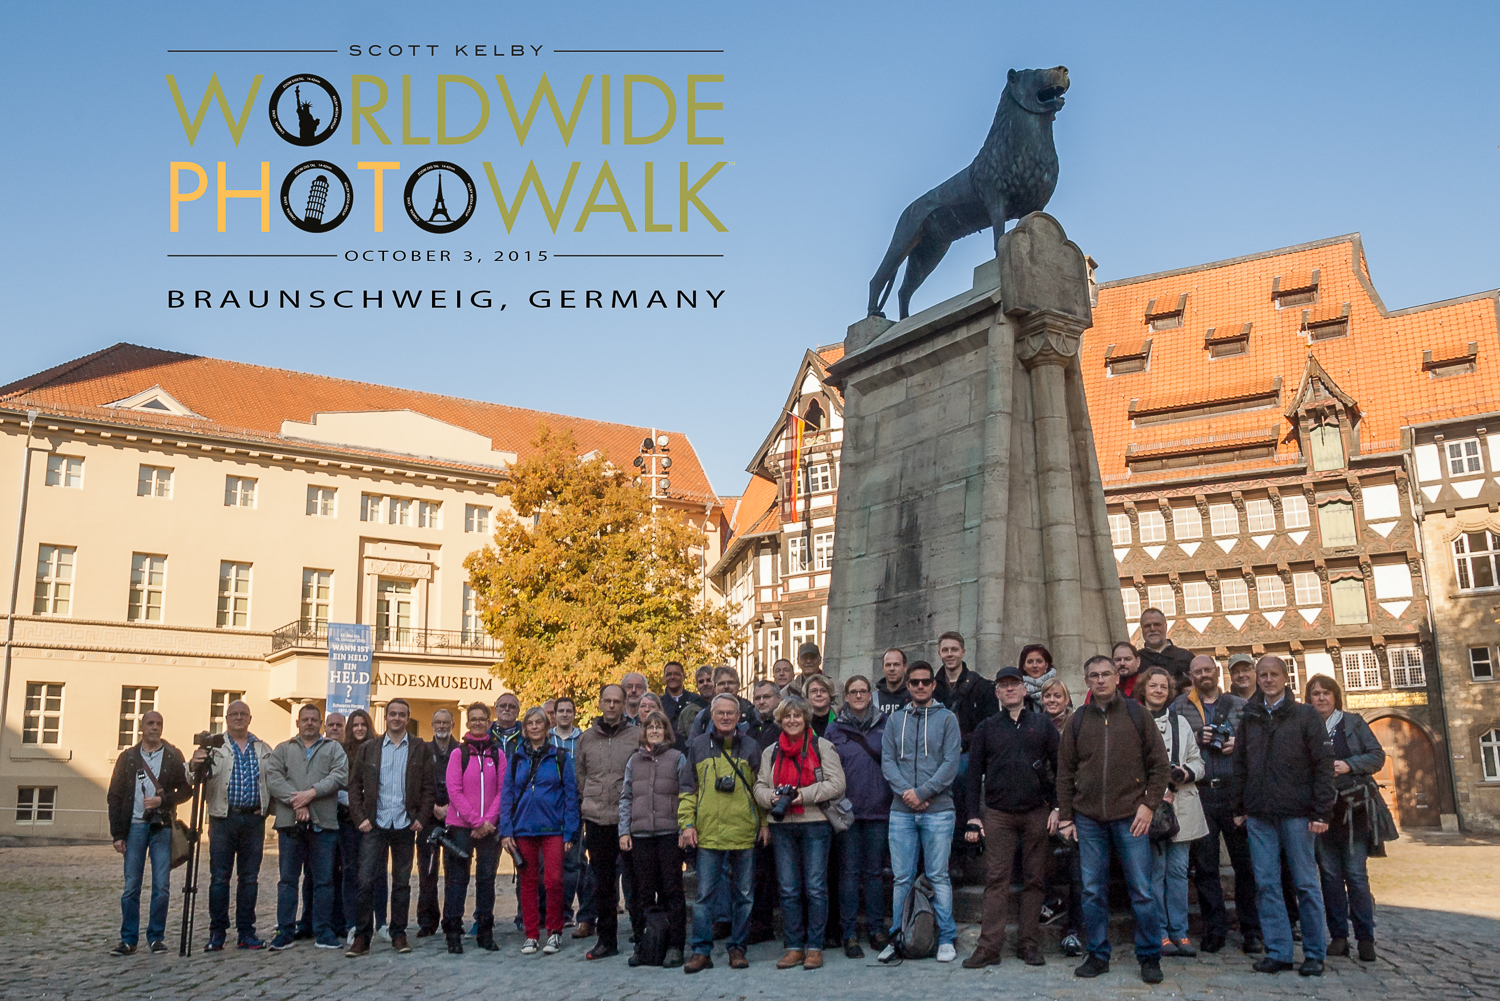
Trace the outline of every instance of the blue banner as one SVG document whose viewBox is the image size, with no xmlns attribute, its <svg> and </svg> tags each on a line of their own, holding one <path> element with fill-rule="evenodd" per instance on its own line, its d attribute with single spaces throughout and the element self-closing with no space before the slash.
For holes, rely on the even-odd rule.
<svg viewBox="0 0 1500 1001">
<path fill-rule="evenodd" d="M 369 709 L 372 674 L 373 626 L 366 624 L 328 623 L 328 691 L 325 714 L 336 712 L 346 715 L 355 709 Z"/>
</svg>

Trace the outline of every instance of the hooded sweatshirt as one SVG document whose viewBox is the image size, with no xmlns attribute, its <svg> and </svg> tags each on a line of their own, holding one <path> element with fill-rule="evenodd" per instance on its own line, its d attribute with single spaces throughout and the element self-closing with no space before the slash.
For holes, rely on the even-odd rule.
<svg viewBox="0 0 1500 1001">
<path fill-rule="evenodd" d="M 923 708 L 910 703 L 887 722 L 882 741 L 882 773 L 893 792 L 892 811 L 914 813 L 901 799 L 901 793 L 914 788 L 919 798 L 929 802 L 928 813 L 951 812 L 955 809 L 950 789 L 958 773 L 962 748 L 958 716 L 936 701 Z"/>
</svg>

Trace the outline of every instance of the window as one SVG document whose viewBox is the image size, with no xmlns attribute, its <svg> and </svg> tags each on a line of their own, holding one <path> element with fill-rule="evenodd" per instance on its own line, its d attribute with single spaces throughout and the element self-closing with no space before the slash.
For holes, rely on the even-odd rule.
<svg viewBox="0 0 1500 1001">
<path fill-rule="evenodd" d="M 1165 542 L 1167 537 L 1164 516 L 1158 511 L 1142 511 L 1137 514 L 1141 544 L 1160 543 Z"/>
<path fill-rule="evenodd" d="M 1212 533 L 1216 537 L 1237 536 L 1240 530 L 1239 523 L 1239 513 L 1233 503 L 1227 504 L 1216 504 L 1210 506 L 1210 521 Z"/>
<path fill-rule="evenodd" d="M 791 618 L 791 651 L 794 656 L 804 642 L 818 644 L 818 618 L 814 616 L 805 618 Z"/>
<path fill-rule="evenodd" d="M 417 503 L 417 521 L 418 527 L 436 529 L 441 529 L 441 502 L 432 502 L 422 501 Z"/>
<path fill-rule="evenodd" d="M 1121 596 L 1127 620 L 1133 622 L 1139 619 L 1142 611 L 1139 593 L 1134 587 L 1126 587 L 1121 589 Z"/>
<path fill-rule="evenodd" d="M 70 610 L 76 547 L 40 545 L 38 551 L 33 614 L 67 616 Z"/>
<path fill-rule="evenodd" d="M 306 516 L 336 517 L 336 489 L 330 487 L 308 486 L 306 492 Z M 376 520 L 363 517 L 363 505 L 361 520 Z"/>
<path fill-rule="evenodd" d="M 226 480 L 224 504 L 231 507 L 254 508 L 256 504 L 256 493 L 257 479 L 244 477 L 227 476 Z"/>
<path fill-rule="evenodd" d="M 1307 528 L 1310 524 L 1309 510 L 1305 497 L 1298 495 L 1283 496 L 1282 507 L 1284 525 L 1287 530 Z"/>
<path fill-rule="evenodd" d="M 1252 534 L 1261 534 L 1274 532 L 1276 528 L 1274 509 L 1269 499 L 1246 500 L 1246 514 L 1248 531 Z"/>
<path fill-rule="evenodd" d="M 1176 598 L 1175 593 L 1170 585 L 1150 585 L 1147 590 L 1147 595 L 1149 607 L 1157 608 L 1169 619 L 1176 616 Z"/>
<path fill-rule="evenodd" d="M 1360 624 L 1368 622 L 1368 605 L 1366 589 L 1362 578 L 1345 578 L 1334 582 L 1330 586 L 1334 620 L 1335 624 Z"/>
<path fill-rule="evenodd" d="M 1220 588 L 1220 595 L 1223 612 L 1244 612 L 1249 610 L 1249 597 L 1247 583 L 1241 578 L 1222 578 Z"/>
<path fill-rule="evenodd" d="M 1478 439 L 1471 439 L 1462 441 L 1447 443 L 1446 448 L 1450 476 L 1457 476 L 1481 472 L 1483 467 Z"/>
<path fill-rule="evenodd" d="M 49 825 L 53 823 L 56 798 L 56 787 L 18 787 L 15 819 L 16 825 Z"/>
<path fill-rule="evenodd" d="M 122 749 L 135 745 L 141 738 L 140 722 L 143 715 L 156 709 L 156 701 L 157 689 L 153 687 L 128 687 L 122 687 L 118 747 Z"/>
<path fill-rule="evenodd" d="M 489 534 L 490 507 L 466 505 L 465 510 L 464 532 L 470 533 Z"/>
<path fill-rule="evenodd" d="M 1322 424 L 1312 429 L 1308 436 L 1311 462 L 1313 470 L 1327 470 L 1341 468 L 1345 465 L 1341 433 L 1337 424 Z"/>
<path fill-rule="evenodd" d="M 215 734 L 225 733 L 226 727 L 225 717 L 228 706 L 236 701 L 243 700 L 244 696 L 244 691 L 212 691 L 211 698 L 209 732 Z"/>
<path fill-rule="evenodd" d="M 63 685 L 48 683 L 28 683 L 26 687 L 26 698 L 23 714 L 23 744 L 42 745 L 58 745 L 60 741 L 60 729 L 62 709 Z"/>
<path fill-rule="evenodd" d="M 1182 585 L 1184 604 L 1184 612 L 1188 615 L 1200 615 L 1213 614 L 1214 606 L 1212 591 L 1209 584 L 1205 581 L 1186 582 Z"/>
<path fill-rule="evenodd" d="M 1421 649 L 1417 647 L 1389 647 L 1388 656 L 1392 686 L 1396 688 L 1420 688 L 1426 685 L 1424 664 Z"/>
<path fill-rule="evenodd" d="M 1494 667 L 1490 649 L 1486 647 L 1469 648 L 1468 652 L 1471 668 L 1471 677 L 1477 681 L 1489 681 L 1494 679 Z"/>
<path fill-rule="evenodd" d="M 831 568 L 833 560 L 833 533 L 826 533 L 813 536 L 813 569 L 818 570 L 827 570 Z"/>
<path fill-rule="evenodd" d="M 1483 531 L 1461 534 L 1453 543 L 1456 560 L 1459 589 L 1466 590 L 1494 587 L 1496 582 L 1495 558 L 1500 549 L 1500 534 Z"/>
<path fill-rule="evenodd" d="M 1322 504 L 1318 507 L 1320 531 L 1323 547 L 1342 547 L 1355 546 L 1357 539 L 1352 501 L 1333 501 Z"/>
<path fill-rule="evenodd" d="M 1129 546 L 1132 542 L 1132 530 L 1128 515 L 1122 514 L 1110 514 L 1108 520 L 1112 544 L 1117 547 Z"/>
<path fill-rule="evenodd" d="M 1200 513 L 1196 507 L 1172 508 L 1174 537 L 1179 540 L 1202 538 L 1202 523 Z"/>
<path fill-rule="evenodd" d="M 768 658 L 771 663 L 782 658 L 782 632 L 780 628 L 771 628 L 766 631 Z"/>
<path fill-rule="evenodd" d="M 379 522 L 383 520 L 381 516 L 383 502 L 385 498 L 379 495 L 361 494 L 360 520 L 367 522 Z"/>
<path fill-rule="evenodd" d="M 1493 729 L 1483 734 L 1480 739 L 1480 746 L 1484 777 L 1486 781 L 1495 781 L 1500 780 L 1500 729 Z"/>
<path fill-rule="evenodd" d="M 301 607 L 300 618 L 304 624 L 309 623 L 326 626 L 328 621 L 331 602 L 332 571 L 317 569 L 305 568 L 302 573 Z"/>
<path fill-rule="evenodd" d="M 476 594 L 467 582 L 463 585 L 462 600 L 462 639 L 466 642 L 473 642 L 485 636 L 485 628 L 478 608 Z"/>
<path fill-rule="evenodd" d="M 1316 572 L 1301 572 L 1293 574 L 1294 597 L 1298 606 L 1317 605 L 1322 605 L 1321 580 Z"/>
<path fill-rule="evenodd" d="M 788 567 L 788 573 L 804 572 L 808 567 L 807 539 L 803 536 L 795 536 L 787 539 Z"/>
<path fill-rule="evenodd" d="M 127 621 L 138 621 L 155 622 L 163 620 L 163 600 L 166 556 L 136 553 L 132 555 L 132 564 L 127 614 Z"/>
<path fill-rule="evenodd" d="M 83 458 L 52 454 L 47 457 L 45 485 L 81 489 L 83 477 Z"/>
<path fill-rule="evenodd" d="M 831 490 L 832 486 L 831 465 L 827 463 L 809 465 L 806 476 L 807 487 L 808 493 L 823 492 Z"/>
<path fill-rule="evenodd" d="M 401 498 L 389 498 L 387 506 L 388 512 L 388 523 L 392 525 L 410 526 L 412 524 L 413 500 Z"/>
<path fill-rule="evenodd" d="M 414 603 L 412 581 L 380 578 L 377 582 L 376 626 L 376 641 L 386 643 L 407 641 L 410 637 Z"/>
<path fill-rule="evenodd" d="M 172 477 L 173 469 L 166 467 L 162 467 L 142 465 L 139 469 L 138 482 L 138 496 L 171 498 Z"/>
<path fill-rule="evenodd" d="M 1346 691 L 1367 690 L 1374 690 L 1382 688 L 1378 659 L 1372 650 L 1345 650 L 1342 654 L 1344 674 L 1344 687 Z"/>
<path fill-rule="evenodd" d="M 218 590 L 217 626 L 223 628 L 247 628 L 249 623 L 251 572 L 251 564 L 223 561 L 220 566 Z"/>
<path fill-rule="evenodd" d="M 1257 606 L 1261 609 L 1283 608 L 1286 604 L 1286 594 L 1282 579 L 1276 575 L 1256 576 Z"/>
</svg>

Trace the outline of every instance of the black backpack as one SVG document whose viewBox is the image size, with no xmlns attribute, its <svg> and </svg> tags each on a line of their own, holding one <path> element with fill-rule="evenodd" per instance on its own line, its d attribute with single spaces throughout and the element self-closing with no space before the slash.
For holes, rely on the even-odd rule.
<svg viewBox="0 0 1500 1001">
<path fill-rule="evenodd" d="M 644 927 L 635 946 L 635 958 L 638 966 L 662 966 L 668 949 L 669 921 L 667 909 L 660 907 L 651 907 L 644 912 Z"/>
</svg>

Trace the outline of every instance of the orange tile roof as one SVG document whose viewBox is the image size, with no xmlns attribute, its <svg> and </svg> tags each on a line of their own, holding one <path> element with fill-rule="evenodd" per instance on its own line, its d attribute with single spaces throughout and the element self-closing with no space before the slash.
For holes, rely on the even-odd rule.
<svg viewBox="0 0 1500 1001">
<path fill-rule="evenodd" d="M 546 421 L 555 431 L 571 430 L 582 453 L 597 450 L 626 465 L 653 429 L 566 416 L 465 399 L 121 343 L 0 387 L 0 406 L 16 409 L 36 407 L 51 413 L 172 430 L 280 442 L 282 421 L 310 422 L 314 413 L 411 410 L 491 438 L 493 447 L 526 457 L 540 422 Z M 666 431 L 673 438 L 672 496 L 698 501 L 717 500 L 695 451 L 684 434 Z M 208 420 L 106 407 L 158 385 L 182 404 Z M 460 462 L 436 461 L 438 465 L 465 466 Z"/>
<path fill-rule="evenodd" d="M 1185 439 L 1224 441 L 1264 434 L 1269 418 L 1265 410 L 1217 414 L 1190 421 L 1133 427 L 1128 411 L 1130 400 L 1217 400 L 1282 378 L 1284 407 L 1301 382 L 1311 354 L 1340 388 L 1359 404 L 1362 452 L 1396 449 L 1405 424 L 1484 413 L 1500 407 L 1500 343 L 1496 291 L 1406 309 L 1387 310 L 1369 279 L 1359 235 L 1350 235 L 1170 272 L 1100 283 L 1093 327 L 1084 334 L 1081 351 L 1083 378 L 1105 485 L 1272 468 L 1299 459 L 1295 437 L 1284 435 L 1274 458 L 1240 463 L 1128 474 L 1124 455 L 1132 445 L 1137 456 L 1173 447 Z M 1146 334 L 1145 315 L 1147 301 L 1175 304 L 1184 292 L 1188 297 L 1182 327 L 1154 333 L 1148 372 L 1111 375 L 1103 362 L 1107 347 L 1138 344 Z M 1424 350 L 1439 359 L 1465 354 L 1471 341 L 1479 344 L 1476 373 L 1434 379 L 1422 370 Z M 1247 354 L 1211 360 L 1203 344 L 1208 328 L 1234 332 L 1253 322 Z M 1317 319 L 1337 316 L 1349 302 L 1349 335 L 1310 343 L 1301 323 L 1304 307 Z M 1280 275 L 1282 290 L 1309 283 L 1314 269 L 1319 270 L 1318 303 L 1277 310 L 1272 295 L 1273 280 Z"/>
<path fill-rule="evenodd" d="M 752 476 L 736 508 L 731 526 L 731 538 L 737 539 L 746 535 L 766 530 L 763 526 L 768 513 L 775 513 L 778 489 L 776 484 L 760 476 Z"/>
</svg>

